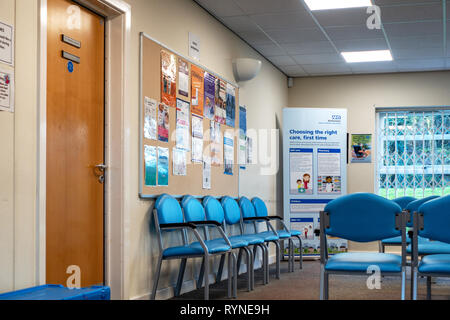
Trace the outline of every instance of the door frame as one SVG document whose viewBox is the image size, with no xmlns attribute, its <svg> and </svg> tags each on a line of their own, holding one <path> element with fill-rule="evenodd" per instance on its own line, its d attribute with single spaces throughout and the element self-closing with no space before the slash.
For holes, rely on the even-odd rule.
<svg viewBox="0 0 450 320">
<path fill-rule="evenodd" d="M 112 299 L 125 299 L 128 295 L 125 273 L 126 251 L 128 247 L 124 235 L 125 228 L 128 224 L 125 212 L 125 201 L 128 197 L 124 187 L 125 169 L 129 163 L 129 155 L 130 146 L 126 134 L 130 129 L 128 118 L 129 111 L 128 87 L 129 63 L 131 35 L 131 6 L 123 0 L 72 0 L 104 16 L 106 21 L 105 31 L 105 162 L 109 168 L 106 173 L 105 194 L 105 218 L 104 243 L 105 247 L 104 268 L 105 284 L 111 287 Z M 47 118 L 46 107 L 47 85 L 47 0 L 39 0 L 38 52 L 38 67 L 37 156 L 36 225 L 36 282 L 41 285 L 46 283 L 46 159 Z"/>
</svg>

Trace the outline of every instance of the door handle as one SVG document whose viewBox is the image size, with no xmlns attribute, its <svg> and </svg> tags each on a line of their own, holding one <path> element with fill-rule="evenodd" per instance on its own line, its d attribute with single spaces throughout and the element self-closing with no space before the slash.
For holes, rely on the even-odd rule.
<svg viewBox="0 0 450 320">
<path fill-rule="evenodd" d="M 108 165 L 102 164 L 98 164 L 100 165 L 97 165 L 94 167 L 100 170 L 98 171 L 105 172 L 108 167 L 106 166 Z"/>
<path fill-rule="evenodd" d="M 97 172 L 95 173 L 98 178 L 98 181 L 102 184 L 104 184 L 105 180 L 105 175 L 104 175 L 107 168 L 108 168 L 107 165 L 103 164 L 98 164 L 100 165 L 96 165 L 95 168 L 96 169 L 101 173 L 98 174 Z"/>
</svg>

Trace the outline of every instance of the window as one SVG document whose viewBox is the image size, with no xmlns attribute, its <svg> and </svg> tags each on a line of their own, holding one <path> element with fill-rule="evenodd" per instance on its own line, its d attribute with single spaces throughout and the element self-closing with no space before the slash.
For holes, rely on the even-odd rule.
<svg viewBox="0 0 450 320">
<path fill-rule="evenodd" d="M 412 196 L 419 199 L 433 195 L 450 195 L 450 108 L 432 108 L 432 110 L 400 110 L 396 111 L 386 110 L 377 110 L 378 119 L 377 132 L 377 168 L 376 185 L 378 194 L 389 199 L 405 196 Z"/>
</svg>

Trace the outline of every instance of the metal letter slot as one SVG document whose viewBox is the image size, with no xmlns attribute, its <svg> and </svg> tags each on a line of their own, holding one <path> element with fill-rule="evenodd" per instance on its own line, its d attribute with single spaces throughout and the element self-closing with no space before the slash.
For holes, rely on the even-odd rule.
<svg viewBox="0 0 450 320">
<path fill-rule="evenodd" d="M 75 63 L 80 64 L 80 57 L 74 55 L 65 51 L 62 51 L 62 57 Z"/>
<path fill-rule="evenodd" d="M 68 44 L 77 48 L 81 48 L 81 42 L 71 38 L 63 34 L 62 37 L 62 41 L 67 44 Z"/>
</svg>

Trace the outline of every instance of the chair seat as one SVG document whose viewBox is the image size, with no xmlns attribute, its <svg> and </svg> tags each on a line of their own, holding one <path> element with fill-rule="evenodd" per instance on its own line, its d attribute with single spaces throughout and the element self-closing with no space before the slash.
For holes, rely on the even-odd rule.
<svg viewBox="0 0 450 320">
<path fill-rule="evenodd" d="M 445 243 L 437 241 L 427 241 L 418 244 L 418 251 L 419 255 L 440 254 L 450 254 L 450 244 Z M 411 253 L 411 245 L 407 247 L 407 253 Z"/>
<path fill-rule="evenodd" d="M 428 255 L 422 258 L 418 268 L 418 271 L 422 273 L 450 274 L 450 254 L 435 254 L 431 255 Z"/>
<path fill-rule="evenodd" d="M 233 249 L 238 248 L 240 248 L 248 246 L 249 244 L 248 240 L 247 240 L 241 236 L 231 236 L 233 237 L 228 237 L 228 238 L 230 241 Z M 218 242 L 221 239 L 217 239 Z"/>
<path fill-rule="evenodd" d="M 291 233 L 284 230 L 277 230 L 277 232 L 279 239 L 286 239 L 291 237 Z"/>
<path fill-rule="evenodd" d="M 299 236 L 303 233 L 301 231 L 297 230 L 290 230 L 291 236 Z"/>
<path fill-rule="evenodd" d="M 244 235 L 234 236 L 228 239 L 230 239 L 230 240 L 235 237 L 239 237 L 243 239 L 248 242 L 248 245 L 255 245 L 264 243 L 264 238 L 257 235 L 256 235 L 246 234 L 248 235 Z"/>
<path fill-rule="evenodd" d="M 274 233 L 270 231 L 265 231 L 267 232 L 264 232 L 256 234 L 257 236 L 262 237 L 263 237 L 264 241 L 275 241 L 279 240 L 279 237 Z"/>
<path fill-rule="evenodd" d="M 402 268 L 401 262 L 401 256 L 393 254 L 379 253 L 340 253 L 330 257 L 325 267 L 326 270 L 331 271 L 365 272 L 367 272 L 368 267 L 374 265 L 378 266 L 381 272 L 401 272 Z"/>
<path fill-rule="evenodd" d="M 401 245 L 402 243 L 402 237 L 400 236 L 396 237 L 395 237 L 382 240 L 382 244 L 389 245 Z M 409 244 L 411 243 L 411 239 L 408 237 L 406 237 L 406 243 Z"/>
<path fill-rule="evenodd" d="M 172 247 L 168 248 L 163 251 L 163 257 L 167 258 L 168 257 L 180 256 L 187 255 L 200 255 L 204 254 L 204 250 L 199 242 L 195 242 L 186 246 L 182 246 Z M 222 239 L 216 239 L 214 240 L 205 241 L 205 245 L 206 245 L 208 249 L 208 253 L 212 254 L 229 251 L 232 248 Z"/>
</svg>

